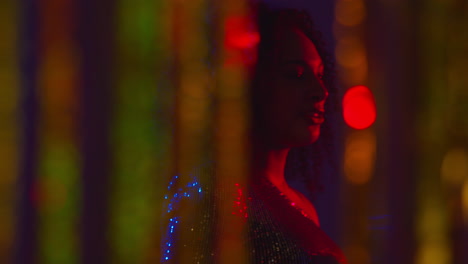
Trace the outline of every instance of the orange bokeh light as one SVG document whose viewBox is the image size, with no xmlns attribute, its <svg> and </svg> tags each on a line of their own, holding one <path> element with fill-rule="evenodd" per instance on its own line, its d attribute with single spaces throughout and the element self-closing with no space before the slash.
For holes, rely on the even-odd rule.
<svg viewBox="0 0 468 264">
<path fill-rule="evenodd" d="M 376 118 L 376 110 L 375 101 L 372 93 L 367 86 L 359 85 L 349 88 L 345 95 L 343 99 L 343 116 L 346 123 L 351 127 L 355 129 L 364 129 L 370 126 L 375 122 Z"/>
</svg>

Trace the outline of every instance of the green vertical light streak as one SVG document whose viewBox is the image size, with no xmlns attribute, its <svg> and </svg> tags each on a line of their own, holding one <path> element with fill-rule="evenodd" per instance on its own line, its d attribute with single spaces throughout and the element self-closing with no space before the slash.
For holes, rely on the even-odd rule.
<svg viewBox="0 0 468 264">
<path fill-rule="evenodd" d="M 117 63 L 117 89 L 114 125 L 112 138 L 115 156 L 115 177 L 112 181 L 111 218 L 112 223 L 110 230 L 113 255 L 111 263 L 146 263 L 151 256 L 151 247 L 154 243 L 154 231 L 157 226 L 155 220 L 160 214 L 160 194 L 158 190 L 159 184 L 163 179 L 164 169 L 167 165 L 166 159 L 170 133 L 168 129 L 168 113 L 165 109 L 170 106 L 170 99 L 164 90 L 165 84 L 160 78 L 166 69 L 161 67 L 160 62 L 164 61 L 163 52 L 163 4 L 158 1 L 140 0 L 120 0 L 119 7 L 117 37 L 118 54 L 116 59 Z"/>
<path fill-rule="evenodd" d="M 39 263 L 56 264 L 63 263 L 72 264 L 78 262 L 78 222 L 80 209 L 79 204 L 79 156 L 77 130 L 77 105 L 78 51 L 73 37 L 74 17 L 73 0 L 62 1 L 54 0 L 47 0 L 38 5 L 39 18 L 38 59 L 38 103 L 39 107 L 38 134 L 38 172 L 33 197 L 38 213 L 38 237 Z"/>
<path fill-rule="evenodd" d="M 41 153 L 39 172 L 40 170 L 40 177 L 37 184 L 36 199 L 39 211 L 39 237 L 40 263 L 65 263 L 69 264 L 78 263 L 77 242 L 77 222 L 79 209 L 78 206 L 78 178 L 77 155 L 75 147 L 68 142 L 57 140 L 49 140 L 42 138 L 41 142 L 43 146 Z"/>
</svg>

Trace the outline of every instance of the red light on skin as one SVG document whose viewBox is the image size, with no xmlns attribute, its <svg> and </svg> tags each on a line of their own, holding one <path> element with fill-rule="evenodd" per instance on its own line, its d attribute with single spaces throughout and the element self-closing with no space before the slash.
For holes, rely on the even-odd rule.
<svg viewBox="0 0 468 264">
<path fill-rule="evenodd" d="M 343 100 L 343 116 L 346 123 L 351 127 L 355 129 L 364 129 L 369 127 L 375 122 L 376 118 L 376 107 L 374 98 L 372 93 L 367 86 L 360 85 L 349 88 L 345 94 Z"/>
</svg>

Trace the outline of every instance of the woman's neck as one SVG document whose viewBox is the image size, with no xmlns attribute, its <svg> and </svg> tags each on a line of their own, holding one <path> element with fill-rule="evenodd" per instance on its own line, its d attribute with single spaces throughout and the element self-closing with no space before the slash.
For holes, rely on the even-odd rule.
<svg viewBox="0 0 468 264">
<path fill-rule="evenodd" d="M 284 174 L 286 159 L 290 149 L 288 148 L 281 148 L 277 149 L 269 148 L 263 146 L 257 145 L 254 149 L 254 161 L 253 168 L 254 176 L 255 180 L 262 178 L 266 178 L 268 180 L 273 184 L 279 188 L 288 187 Z"/>
<path fill-rule="evenodd" d="M 254 159 L 252 180 L 255 181 L 268 180 L 272 184 L 291 201 L 293 206 L 296 207 L 303 212 L 318 226 L 320 225 L 317 213 L 314 206 L 301 193 L 296 191 L 288 185 L 284 175 L 286 159 L 290 149 L 289 148 L 275 149 L 261 148 L 257 145 L 254 149 Z"/>
</svg>

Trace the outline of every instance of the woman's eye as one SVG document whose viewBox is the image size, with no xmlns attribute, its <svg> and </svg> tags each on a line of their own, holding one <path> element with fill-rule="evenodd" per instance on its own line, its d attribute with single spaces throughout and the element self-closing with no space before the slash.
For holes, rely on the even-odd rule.
<svg viewBox="0 0 468 264">
<path fill-rule="evenodd" d="M 303 77 L 304 73 L 304 67 L 303 67 L 299 65 L 289 65 L 285 67 L 285 71 L 284 72 L 286 77 L 288 78 L 295 79 L 299 79 Z"/>
</svg>

